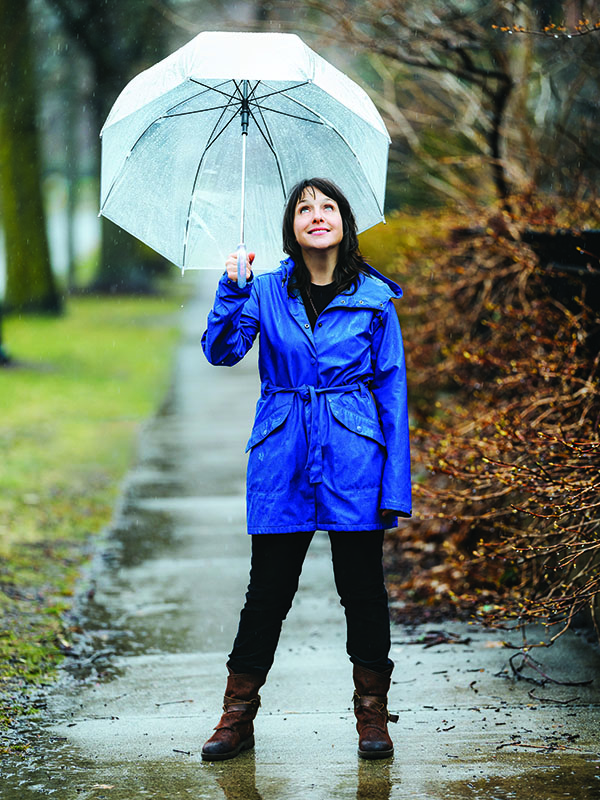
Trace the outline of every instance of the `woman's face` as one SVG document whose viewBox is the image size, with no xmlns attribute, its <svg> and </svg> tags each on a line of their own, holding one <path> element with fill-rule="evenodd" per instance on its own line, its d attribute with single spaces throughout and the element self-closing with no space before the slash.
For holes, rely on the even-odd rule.
<svg viewBox="0 0 600 800">
<path fill-rule="evenodd" d="M 318 251 L 337 250 L 343 236 L 343 221 L 337 203 L 314 187 L 307 187 L 302 197 L 296 205 L 293 228 L 296 240 L 303 251 Z"/>
</svg>

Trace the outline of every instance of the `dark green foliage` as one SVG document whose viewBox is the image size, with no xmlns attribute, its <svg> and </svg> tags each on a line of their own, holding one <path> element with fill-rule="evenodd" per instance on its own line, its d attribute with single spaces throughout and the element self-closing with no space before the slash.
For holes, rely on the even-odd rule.
<svg viewBox="0 0 600 800">
<path fill-rule="evenodd" d="M 0 0 L 0 74 L 2 78 L 0 85 L 0 190 L 2 210 L 2 220 L 6 244 L 7 280 L 5 306 L 6 310 L 57 312 L 61 310 L 61 301 L 57 291 L 51 270 L 41 191 L 41 171 L 37 124 L 37 103 L 35 77 L 32 58 L 27 2 L 16 4 L 10 0 Z"/>
</svg>

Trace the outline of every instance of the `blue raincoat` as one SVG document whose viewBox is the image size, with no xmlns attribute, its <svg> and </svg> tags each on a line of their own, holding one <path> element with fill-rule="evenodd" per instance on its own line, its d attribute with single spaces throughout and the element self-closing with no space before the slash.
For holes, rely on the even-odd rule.
<svg viewBox="0 0 600 800">
<path fill-rule="evenodd" d="M 250 453 L 247 471 L 247 521 L 249 534 L 326 530 L 347 531 L 374 530 L 396 526 L 396 516 L 381 517 L 381 509 L 391 509 L 409 517 L 411 512 L 410 462 L 405 364 L 400 327 L 392 299 L 403 295 L 399 286 L 370 268 L 370 276 L 361 276 L 357 290 L 339 294 L 319 316 L 313 333 L 300 294 L 288 295 L 288 281 L 295 262 L 287 258 L 276 271 L 255 276 L 243 289 L 224 275 L 220 281 L 201 345 L 210 364 L 232 366 L 243 358 L 259 333 L 259 364 L 261 392 L 247 449 Z"/>
</svg>

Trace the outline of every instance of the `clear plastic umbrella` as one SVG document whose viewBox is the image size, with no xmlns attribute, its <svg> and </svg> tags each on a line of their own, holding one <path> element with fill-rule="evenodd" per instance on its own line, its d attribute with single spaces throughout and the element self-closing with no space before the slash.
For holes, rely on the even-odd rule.
<svg viewBox="0 0 600 800">
<path fill-rule="evenodd" d="M 293 185 L 302 178 L 325 177 L 337 183 L 351 202 L 360 232 L 382 221 L 389 136 L 378 111 L 362 88 L 310 49 L 295 34 L 203 32 L 174 53 L 135 77 L 119 95 L 102 129 L 101 214 L 136 236 L 182 269 L 220 268 L 236 244 L 246 241 L 256 253 L 255 268 L 273 269 L 282 257 L 281 222 L 286 196 Z"/>
</svg>

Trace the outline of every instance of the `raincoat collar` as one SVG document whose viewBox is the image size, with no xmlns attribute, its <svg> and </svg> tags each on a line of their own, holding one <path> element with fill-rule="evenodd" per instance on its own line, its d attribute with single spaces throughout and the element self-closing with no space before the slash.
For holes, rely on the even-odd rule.
<svg viewBox="0 0 600 800">
<path fill-rule="evenodd" d="M 391 297 L 400 298 L 403 294 L 402 289 L 396 282 L 384 275 L 367 263 L 367 270 L 373 281 L 367 281 L 364 275 L 360 276 L 359 284 L 355 293 L 338 295 L 339 297 L 355 298 L 357 303 L 380 306 L 382 299 Z M 287 284 L 295 267 L 295 263 L 291 257 L 281 261 L 279 271 L 282 275 L 281 282 L 284 288 Z M 348 305 L 355 305 L 349 301 Z"/>
<path fill-rule="evenodd" d="M 389 287 L 393 293 L 396 298 L 402 297 L 403 291 L 399 285 L 394 281 L 381 273 L 373 267 L 367 263 L 368 270 L 372 277 L 377 280 L 381 281 Z"/>
</svg>

